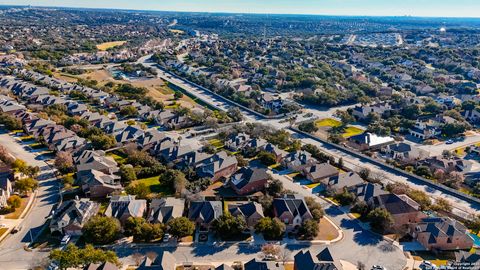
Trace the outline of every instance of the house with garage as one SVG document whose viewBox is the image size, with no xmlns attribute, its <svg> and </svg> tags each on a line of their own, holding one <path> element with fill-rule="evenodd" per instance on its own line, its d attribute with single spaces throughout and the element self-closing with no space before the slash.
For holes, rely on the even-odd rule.
<svg viewBox="0 0 480 270">
<path fill-rule="evenodd" d="M 60 232 L 61 234 L 76 235 L 81 235 L 84 224 L 92 217 L 97 214 L 100 205 L 99 204 L 88 199 L 80 199 L 76 198 L 76 199 L 63 202 L 56 210 L 55 213 L 51 219 L 49 226 L 51 232 Z"/>
<path fill-rule="evenodd" d="M 283 198 L 275 198 L 272 204 L 274 211 L 274 215 L 287 225 L 287 229 L 296 229 L 306 220 L 314 219 L 308 208 L 303 197 L 297 196 L 287 196 Z"/>
<path fill-rule="evenodd" d="M 339 170 L 335 167 L 331 165 L 328 163 L 323 163 L 319 164 L 315 164 L 311 166 L 306 167 L 302 170 L 302 174 L 309 180 L 316 183 L 320 182 L 331 177 L 338 176 L 339 174 Z"/>
<path fill-rule="evenodd" d="M 260 219 L 264 217 L 263 209 L 261 205 L 259 203 L 255 202 L 248 202 L 242 203 L 238 202 L 240 203 L 229 203 L 228 205 L 228 209 L 229 213 L 236 217 L 240 216 L 244 218 L 249 228 L 254 228 L 254 227 Z"/>
<path fill-rule="evenodd" d="M 228 181 L 229 185 L 237 194 L 241 195 L 245 195 L 253 193 L 264 190 L 270 177 L 267 173 L 265 169 L 258 168 L 242 167 L 231 176 Z"/>
<path fill-rule="evenodd" d="M 213 221 L 223 215 L 223 207 L 221 201 L 191 201 L 190 204 L 188 214 L 188 218 L 195 223 L 200 230 L 208 230 L 210 227 Z"/>
</svg>

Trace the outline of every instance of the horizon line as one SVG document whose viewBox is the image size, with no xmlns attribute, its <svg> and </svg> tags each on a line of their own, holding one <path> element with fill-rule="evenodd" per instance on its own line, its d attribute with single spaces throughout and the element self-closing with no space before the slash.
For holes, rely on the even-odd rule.
<svg viewBox="0 0 480 270">
<path fill-rule="evenodd" d="M 132 9 L 112 7 L 93 7 L 71 6 L 38 5 L 16 5 L 0 4 L 0 6 L 7 7 L 21 7 L 44 8 L 80 9 L 101 10 L 133 11 L 142 12 L 160 12 L 183 13 L 194 13 L 217 14 L 245 15 L 261 15 L 294 16 L 312 16 L 335 17 L 354 17 L 363 18 L 367 17 L 376 18 L 403 18 L 446 19 L 476 19 L 480 20 L 480 15 L 477 17 L 439 16 L 433 16 L 404 15 L 354 15 L 342 14 L 298 13 L 272 13 L 250 12 L 243 12 L 221 11 L 182 11 L 178 10 L 138 9 Z"/>
</svg>

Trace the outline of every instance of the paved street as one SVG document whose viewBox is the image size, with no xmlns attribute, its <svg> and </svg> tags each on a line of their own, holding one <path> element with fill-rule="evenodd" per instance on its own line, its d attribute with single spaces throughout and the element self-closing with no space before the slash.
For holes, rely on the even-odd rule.
<svg viewBox="0 0 480 270">
<path fill-rule="evenodd" d="M 346 166 L 350 169 L 356 171 L 362 168 L 368 168 L 374 173 L 379 173 L 384 175 L 385 183 L 392 182 L 408 183 L 412 188 L 424 191 L 433 197 L 442 197 L 450 201 L 456 213 L 463 216 L 467 216 L 472 213 L 477 213 L 480 209 L 476 206 L 455 197 L 429 187 L 419 182 L 414 179 L 396 175 L 395 172 L 386 171 L 367 160 L 360 159 L 353 157 L 346 153 L 337 149 L 332 148 L 310 138 L 307 138 L 300 134 L 290 131 L 292 135 L 302 141 L 302 143 L 315 145 L 327 153 L 337 158 L 342 157 Z M 138 62 L 150 67 L 155 68 L 161 78 L 181 86 L 194 95 L 198 96 L 216 106 L 226 110 L 229 108 L 229 105 L 217 99 L 210 94 L 200 89 L 177 77 L 173 77 L 167 74 L 152 63 L 148 61 L 150 56 L 145 56 L 138 60 Z M 281 120 L 257 119 L 248 112 L 242 110 L 243 113 L 246 114 L 245 121 L 261 123 L 276 128 L 286 128 L 289 124 Z M 315 115 L 321 118 L 329 117 L 335 112 L 336 108 L 332 108 L 323 112 L 316 112 Z M 311 112 L 313 108 L 306 108 Z M 467 136 L 466 140 L 470 140 Z M 459 147 L 454 144 L 453 146 Z"/>
<path fill-rule="evenodd" d="M 24 251 L 24 246 L 31 241 L 31 236 L 35 238 L 44 224 L 46 218 L 50 213 L 54 204 L 58 201 L 58 184 L 53 174 L 53 170 L 48 166 L 46 162 L 41 159 L 42 157 L 26 150 L 23 145 L 17 143 L 13 137 L 4 133 L 0 135 L 0 144 L 4 146 L 15 156 L 27 162 L 28 165 L 41 167 L 41 172 L 39 178 L 40 186 L 37 194 L 37 198 L 33 205 L 31 210 L 21 222 L 22 229 L 19 233 L 8 236 L 5 240 L 0 243 L 0 270 L 26 269 L 32 265 L 32 263 L 37 262 L 46 257 L 49 253 L 31 252 Z"/>
</svg>

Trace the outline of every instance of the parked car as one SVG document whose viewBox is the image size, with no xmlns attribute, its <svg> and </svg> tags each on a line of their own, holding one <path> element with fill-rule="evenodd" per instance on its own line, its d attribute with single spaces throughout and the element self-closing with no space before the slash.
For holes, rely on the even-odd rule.
<svg viewBox="0 0 480 270">
<path fill-rule="evenodd" d="M 385 267 L 377 265 L 373 265 L 372 268 L 372 270 L 387 270 Z"/>
<path fill-rule="evenodd" d="M 451 140 L 448 140 L 445 142 L 447 145 L 455 143 L 454 142 L 454 141 L 450 139 Z"/>
<path fill-rule="evenodd" d="M 22 230 L 22 226 L 17 226 L 19 227 L 14 227 L 16 228 L 12 229 L 11 234 L 15 234 L 21 231 Z"/>
<path fill-rule="evenodd" d="M 70 235 L 66 235 L 62 238 L 61 243 L 61 245 L 66 245 L 70 242 L 71 238 L 71 237 Z"/>
</svg>

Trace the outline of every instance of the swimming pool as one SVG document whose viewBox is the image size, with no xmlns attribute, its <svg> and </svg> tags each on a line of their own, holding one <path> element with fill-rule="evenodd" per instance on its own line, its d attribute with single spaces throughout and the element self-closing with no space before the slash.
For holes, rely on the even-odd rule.
<svg viewBox="0 0 480 270">
<path fill-rule="evenodd" d="M 479 248 L 480 246 L 480 238 L 479 236 L 472 233 L 468 233 L 468 235 L 472 238 L 474 242 L 474 246 L 475 248 Z"/>
</svg>

